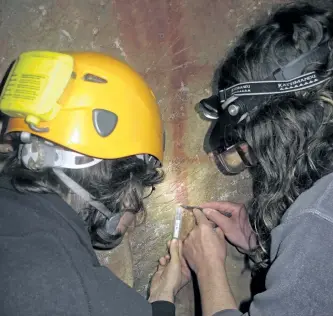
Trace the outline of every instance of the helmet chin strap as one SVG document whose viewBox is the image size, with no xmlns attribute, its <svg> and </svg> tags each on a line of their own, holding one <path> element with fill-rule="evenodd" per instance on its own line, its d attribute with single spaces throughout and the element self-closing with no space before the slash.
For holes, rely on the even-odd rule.
<svg viewBox="0 0 333 316">
<path fill-rule="evenodd" d="M 92 195 L 76 182 L 64 173 L 63 169 L 81 169 L 90 167 L 99 163 L 104 159 L 100 159 L 86 156 L 63 148 L 27 133 L 21 133 L 21 139 L 22 143 L 19 147 L 19 158 L 25 167 L 31 170 L 40 170 L 48 168 L 52 168 L 54 173 L 64 185 L 65 185 L 73 192 L 105 216 L 109 220 L 115 215 L 102 203 L 96 200 Z M 135 155 L 138 159 L 142 160 L 150 166 L 156 166 L 156 159 L 149 155 Z"/>
<path fill-rule="evenodd" d="M 105 216 L 108 220 L 109 222 L 115 216 L 104 204 L 96 200 L 94 196 L 93 196 L 86 190 L 71 178 L 67 175 L 64 172 L 61 168 L 54 167 L 52 169 L 54 173 L 59 179 L 62 183 L 66 185 L 70 190 L 80 197 L 86 202 L 96 209 Z M 118 218 L 121 214 L 115 214 Z M 145 160 L 143 158 L 136 156 L 140 159 Z"/>
<path fill-rule="evenodd" d="M 86 202 L 95 208 L 107 218 L 110 219 L 113 215 L 109 209 L 102 203 L 98 201 L 87 191 L 76 182 L 68 176 L 59 168 L 54 168 L 52 169 L 54 173 L 59 179 L 64 184 L 72 191 L 79 196 Z"/>
<path fill-rule="evenodd" d="M 103 160 L 91 157 L 90 157 L 74 152 L 62 148 L 37 137 L 32 136 L 28 133 L 21 133 L 21 139 L 22 143 L 19 147 L 19 158 L 25 167 L 31 170 L 40 170 L 48 168 L 52 168 L 53 172 L 60 180 L 64 184 L 72 191 L 79 196 L 86 202 L 103 214 L 106 218 L 110 219 L 113 215 L 111 211 L 102 203 L 98 201 L 87 191 L 76 182 L 64 173 L 62 169 L 80 169 L 87 168 L 99 163 Z"/>
</svg>

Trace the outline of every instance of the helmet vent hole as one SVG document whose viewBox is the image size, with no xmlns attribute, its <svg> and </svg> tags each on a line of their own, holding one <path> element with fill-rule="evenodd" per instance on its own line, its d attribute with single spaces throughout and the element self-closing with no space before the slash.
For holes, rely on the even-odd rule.
<svg viewBox="0 0 333 316">
<path fill-rule="evenodd" d="M 83 76 L 83 80 L 86 81 L 95 83 L 104 84 L 108 82 L 107 80 L 98 76 L 91 74 L 88 73 Z"/>
</svg>

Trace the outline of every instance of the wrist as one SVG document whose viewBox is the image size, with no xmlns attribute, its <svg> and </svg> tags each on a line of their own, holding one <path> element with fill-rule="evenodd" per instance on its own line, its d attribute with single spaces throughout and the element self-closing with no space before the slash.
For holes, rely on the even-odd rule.
<svg viewBox="0 0 333 316">
<path fill-rule="evenodd" d="M 228 281 L 227 277 L 224 263 L 219 263 L 214 266 L 203 268 L 198 272 L 198 280 L 201 297 L 202 307 L 204 315 L 214 315 L 220 311 L 231 309 L 237 309 L 236 304 L 232 295 Z"/>
<path fill-rule="evenodd" d="M 209 276 L 210 274 L 214 275 L 217 271 L 221 271 L 225 272 L 225 260 L 213 259 L 209 260 L 206 260 L 203 264 L 198 267 L 196 272 L 198 279 L 200 276 L 205 277 Z"/>
<path fill-rule="evenodd" d="M 151 303 L 158 301 L 167 301 L 171 303 L 174 303 L 174 296 L 173 291 L 170 291 L 166 290 L 160 293 L 155 293 L 151 294 L 148 300 Z"/>
<path fill-rule="evenodd" d="M 221 260 L 220 258 L 216 258 L 210 257 L 211 258 L 207 258 L 200 266 L 198 266 L 196 273 L 197 271 L 197 274 L 203 273 L 214 270 L 214 271 L 219 270 L 225 270 L 225 259 Z"/>
</svg>

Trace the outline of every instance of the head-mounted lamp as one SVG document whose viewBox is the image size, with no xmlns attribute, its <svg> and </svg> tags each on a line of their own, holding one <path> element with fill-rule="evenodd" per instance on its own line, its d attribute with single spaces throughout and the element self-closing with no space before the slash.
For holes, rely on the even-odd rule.
<svg viewBox="0 0 333 316">
<path fill-rule="evenodd" d="M 256 160 L 250 148 L 246 142 L 240 138 L 237 130 L 240 125 L 244 125 L 264 106 L 269 96 L 289 93 L 308 89 L 323 84 L 332 78 L 325 73 L 320 73 L 316 71 L 306 72 L 307 67 L 314 63 L 322 62 L 327 59 L 329 50 L 327 40 L 308 53 L 302 55 L 285 66 L 286 67 L 276 69 L 269 77 L 262 81 L 243 82 L 221 90 L 215 95 L 200 101 L 198 111 L 202 118 L 213 122 L 206 136 L 204 146 L 205 151 L 213 158 L 218 168 L 222 173 L 230 175 L 240 173 L 246 168 L 256 165 Z"/>
</svg>

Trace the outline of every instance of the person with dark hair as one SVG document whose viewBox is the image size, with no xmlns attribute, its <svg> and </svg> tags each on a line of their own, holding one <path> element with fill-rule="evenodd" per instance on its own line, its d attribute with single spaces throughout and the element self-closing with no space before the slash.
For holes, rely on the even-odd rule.
<svg viewBox="0 0 333 316">
<path fill-rule="evenodd" d="M 194 211 L 198 224 L 184 243 L 184 255 L 191 268 L 196 272 L 200 288 L 204 315 L 234 316 L 243 315 L 237 308 L 229 287 L 225 270 L 226 247 L 225 238 L 233 245 L 250 256 L 255 261 L 254 270 L 267 269 L 264 291 L 254 296 L 247 315 L 251 316 L 288 315 L 296 316 L 313 315 L 327 316 L 333 313 L 332 273 L 333 245 L 333 11 L 313 6 L 307 3 L 285 5 L 265 21 L 250 29 L 240 38 L 235 47 L 218 68 L 212 97 L 201 101 L 199 109 L 201 114 L 214 122 L 206 138 L 206 146 L 221 171 L 228 174 L 236 174 L 248 167 L 253 180 L 253 197 L 247 205 L 225 202 L 210 202 L 202 205 L 203 211 Z M 218 226 L 215 232 L 209 220 Z M 223 216 L 227 210 L 232 216 Z"/>
<path fill-rule="evenodd" d="M 129 67 L 109 56 L 97 53 L 62 53 L 42 51 L 34 51 L 21 54 L 8 74 L 0 99 L 0 110 L 8 116 L 2 148 L 2 171 L 0 175 L 0 241 L 1 315 L 175 315 L 174 297 L 182 286 L 190 280 L 190 274 L 181 252 L 181 244 L 174 240 L 169 246 L 170 254 L 160 259 L 160 266 L 152 281 L 149 302 L 119 280 L 106 268 L 100 265 L 93 249 L 108 250 L 119 245 L 129 226 L 134 222 L 136 214 L 144 211 L 143 200 L 153 192 L 154 186 L 163 180 L 163 174 L 160 170 L 163 158 L 164 142 L 163 129 L 159 109 L 153 94 L 142 78 Z"/>
</svg>

